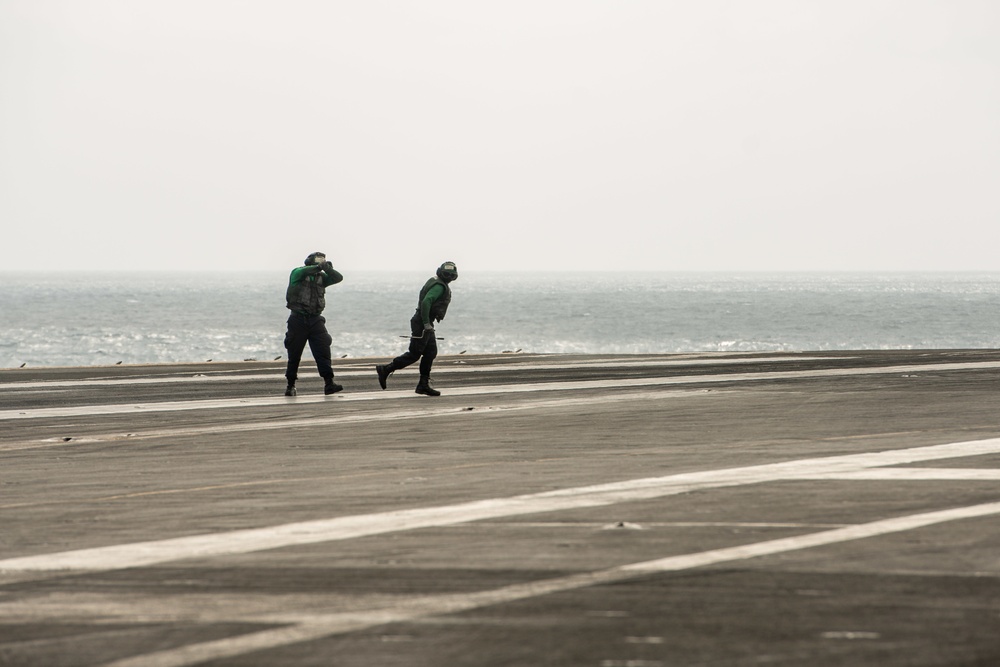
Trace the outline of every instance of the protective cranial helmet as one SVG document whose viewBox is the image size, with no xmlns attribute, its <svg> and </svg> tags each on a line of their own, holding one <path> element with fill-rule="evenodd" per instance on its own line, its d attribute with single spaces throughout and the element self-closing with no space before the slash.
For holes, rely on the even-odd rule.
<svg viewBox="0 0 1000 667">
<path fill-rule="evenodd" d="M 457 265 L 453 262 L 445 262 L 437 269 L 436 273 L 437 277 L 446 282 L 450 282 L 456 280 L 458 277 Z"/>
<path fill-rule="evenodd" d="M 304 264 L 308 266 L 312 265 L 317 263 L 317 257 L 322 257 L 325 261 L 325 253 L 318 251 L 313 253 L 312 253 L 304 260 Z"/>
</svg>

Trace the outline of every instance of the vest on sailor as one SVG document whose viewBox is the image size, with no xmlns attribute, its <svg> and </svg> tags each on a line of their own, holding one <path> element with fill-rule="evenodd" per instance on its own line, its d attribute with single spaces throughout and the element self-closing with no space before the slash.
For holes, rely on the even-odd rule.
<svg viewBox="0 0 1000 667">
<path fill-rule="evenodd" d="M 325 287 L 321 273 L 317 273 L 306 277 L 294 286 L 290 284 L 286 291 L 286 307 L 290 310 L 311 315 L 318 315 L 322 313 L 325 307 Z"/>
<path fill-rule="evenodd" d="M 428 280 L 420 291 L 418 299 L 417 312 L 420 312 L 420 306 L 430 289 L 436 285 L 443 285 L 444 291 L 441 296 L 431 305 L 430 314 L 430 320 L 439 322 L 444 319 L 451 300 L 451 290 L 449 285 L 437 277 L 433 277 Z"/>
</svg>

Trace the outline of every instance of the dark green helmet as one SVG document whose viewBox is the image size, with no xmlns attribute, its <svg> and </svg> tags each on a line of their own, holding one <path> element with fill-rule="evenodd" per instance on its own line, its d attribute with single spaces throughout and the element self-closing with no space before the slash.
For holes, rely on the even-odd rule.
<svg viewBox="0 0 1000 667">
<path fill-rule="evenodd" d="M 456 264 L 453 262 L 445 262 L 438 268 L 436 273 L 437 277 L 447 283 L 454 281 L 458 278 L 458 272 Z"/>
</svg>

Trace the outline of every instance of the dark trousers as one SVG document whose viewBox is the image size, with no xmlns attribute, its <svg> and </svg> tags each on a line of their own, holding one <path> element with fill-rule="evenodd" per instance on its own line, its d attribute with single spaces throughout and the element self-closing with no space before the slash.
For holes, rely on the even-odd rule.
<svg viewBox="0 0 1000 667">
<path fill-rule="evenodd" d="M 319 375 L 325 379 L 333 379 L 331 348 L 332 338 L 325 325 L 326 321 L 322 315 L 308 316 L 293 312 L 288 319 L 284 345 L 288 353 L 288 362 L 285 376 L 290 384 L 294 384 L 297 378 L 297 374 L 303 351 L 307 341 L 317 365 Z"/>
<path fill-rule="evenodd" d="M 418 312 L 411 320 L 411 338 L 408 350 L 391 362 L 394 369 L 402 369 L 412 364 L 419 359 L 420 361 L 419 372 L 421 376 L 430 376 L 432 364 L 437 354 L 437 347 L 435 334 L 432 330 L 425 335 L 422 321 Z"/>
</svg>

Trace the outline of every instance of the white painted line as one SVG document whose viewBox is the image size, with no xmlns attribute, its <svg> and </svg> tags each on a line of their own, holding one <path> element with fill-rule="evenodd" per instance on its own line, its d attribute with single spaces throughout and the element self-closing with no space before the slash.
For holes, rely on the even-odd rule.
<svg viewBox="0 0 1000 667">
<path fill-rule="evenodd" d="M 1000 481 L 1000 469 L 975 469 L 941 468 L 932 469 L 920 468 L 892 468 L 890 469 L 876 469 L 847 472 L 804 474 L 800 479 L 835 480 L 849 481 L 851 480 L 866 481 Z"/>
<path fill-rule="evenodd" d="M 39 572 L 67 570 L 104 571 L 146 566 L 184 559 L 214 557 L 369 536 L 422 528 L 453 525 L 489 519 L 591 507 L 656 498 L 690 491 L 807 478 L 811 475 L 853 473 L 867 468 L 1000 452 L 1000 438 L 860 454 L 800 460 L 736 468 L 685 473 L 661 477 L 638 479 L 503 498 L 492 498 L 444 506 L 409 509 L 292 523 L 268 527 L 78 550 L 0 560 L 0 573 Z"/>
<path fill-rule="evenodd" d="M 1000 514 L 999 502 L 900 517 L 821 532 L 635 563 L 598 571 L 513 585 L 491 590 L 462 594 L 417 597 L 395 601 L 391 606 L 381 609 L 309 616 L 286 627 L 150 653 L 109 663 L 104 667 L 186 667 L 199 663 L 360 630 L 391 623 L 410 622 L 432 616 L 464 612 L 484 607 L 603 584 L 612 583 L 650 574 L 679 571 L 908 531 L 941 523 Z M 290 621 L 294 619 L 277 617 L 272 622 Z"/>
<path fill-rule="evenodd" d="M 288 419 L 250 422 L 236 422 L 161 429 L 150 429 L 127 433 L 93 434 L 67 441 L 61 438 L 4 443 L 0 444 L 0 451 L 12 451 L 30 449 L 72 446 L 82 444 L 153 438 L 233 433 L 326 426 L 354 423 L 371 423 L 415 418 L 481 416 L 504 411 L 515 411 L 599 404 L 604 405 L 619 402 L 634 402 L 648 400 L 667 400 L 704 394 L 704 390 L 658 390 L 603 395 L 563 397 L 544 400 L 521 401 L 514 403 L 495 403 L 485 407 L 459 408 L 453 406 L 445 407 L 434 401 L 414 400 L 423 406 L 412 409 Z"/>
<path fill-rule="evenodd" d="M 709 551 L 698 554 L 676 556 L 625 566 L 621 569 L 632 572 L 665 572 L 781 553 L 910 530 L 945 522 L 1000 514 L 1000 501 L 973 506 L 962 507 L 888 519 L 816 533 Z"/>
<path fill-rule="evenodd" d="M 927 365 L 913 365 L 836 369 L 826 369 L 641 378 L 473 386 L 449 388 L 446 396 L 457 397 L 490 394 L 517 393 L 548 391 L 580 391 L 602 389 L 725 383 L 770 380 L 914 373 L 977 370 L 1000 368 L 1000 361 L 994 362 L 969 362 Z M 350 393 L 346 392 L 330 396 L 317 395 L 288 398 L 282 396 L 234 399 L 216 399 L 146 403 L 78 406 L 59 408 L 47 408 L 0 410 L 0 421 L 9 420 L 158 412 L 274 406 L 301 403 L 376 400 L 412 395 L 412 390 Z"/>
<path fill-rule="evenodd" d="M 848 360 L 856 357 L 814 357 L 802 355 L 782 357 L 726 358 L 699 358 L 689 359 L 663 358 L 583 360 L 559 363 L 541 363 L 533 360 L 527 363 L 512 362 L 499 364 L 470 364 L 438 357 L 435 374 L 506 372 L 528 370 L 565 370 L 599 368 L 657 367 L 767 363 Z M 47 380 L 0 383 L 0 391 L 7 390 L 73 388 L 159 384 L 227 382 L 269 380 L 284 381 L 284 372 L 245 374 L 235 370 L 202 373 L 68 380 Z M 374 377 L 374 361 L 370 366 L 334 367 L 336 377 Z M 409 369 L 398 372 L 409 374 Z"/>
<path fill-rule="evenodd" d="M 787 528 L 808 529 L 843 527 L 844 523 L 805 523 L 773 522 L 676 521 L 672 522 L 644 522 L 635 525 L 640 528 L 716 527 L 727 528 Z M 626 527 L 605 522 L 559 521 L 544 522 L 540 521 L 482 521 L 474 523 L 473 527 L 494 530 L 498 527 L 517 528 L 559 528 L 574 529 L 622 528 Z M 469 525 L 463 524 L 460 528 L 467 529 Z"/>
</svg>

